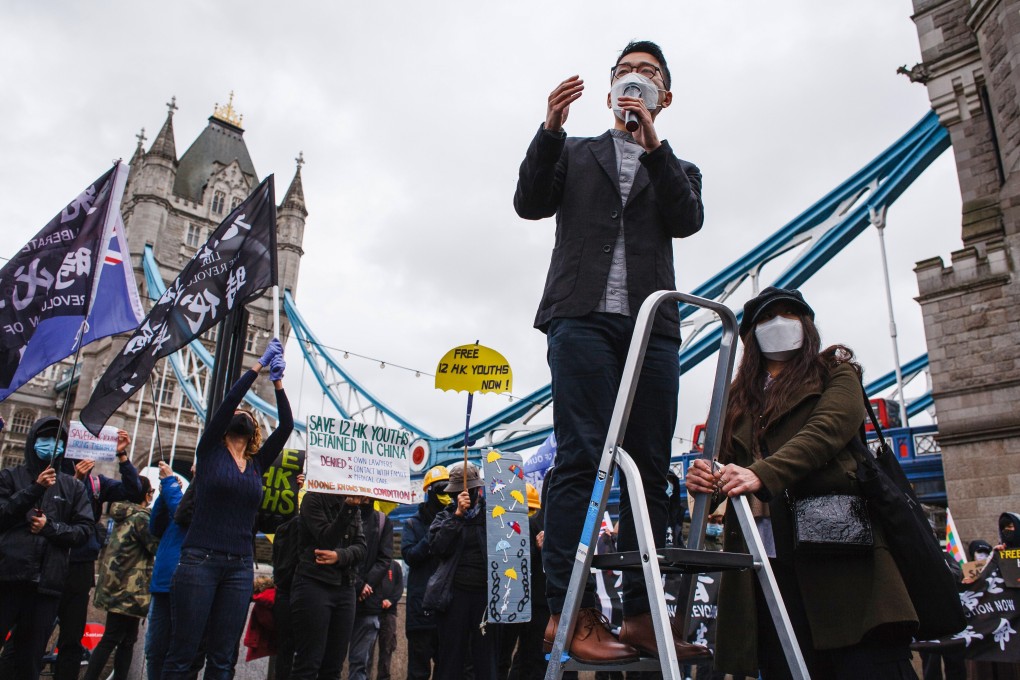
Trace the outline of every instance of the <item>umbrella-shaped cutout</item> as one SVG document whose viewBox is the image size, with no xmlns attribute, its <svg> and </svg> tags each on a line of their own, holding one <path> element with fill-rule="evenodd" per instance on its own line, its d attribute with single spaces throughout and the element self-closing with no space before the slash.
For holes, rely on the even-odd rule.
<svg viewBox="0 0 1020 680">
<path fill-rule="evenodd" d="M 511 533 L 507 534 L 507 538 L 511 538 L 514 533 L 521 534 L 521 527 L 519 523 L 515 521 L 510 522 L 509 526 L 511 529 Z"/>
<path fill-rule="evenodd" d="M 505 528 L 505 524 L 502 519 L 502 515 L 506 514 L 506 509 L 501 506 L 497 505 L 492 509 L 491 516 L 494 518 L 498 518 L 501 524 L 501 528 Z M 498 545 L 496 549 L 499 549 Z"/>
<path fill-rule="evenodd" d="M 522 468 L 515 464 L 509 465 L 509 471 L 523 481 L 524 477 L 524 473 Z"/>
<path fill-rule="evenodd" d="M 487 456 L 487 462 L 491 463 L 495 463 L 498 471 L 502 474 L 502 470 L 500 466 L 498 461 L 502 458 L 501 454 L 497 451 L 491 451 Z"/>
<path fill-rule="evenodd" d="M 503 491 L 506 487 L 505 483 L 498 479 L 494 479 L 491 485 L 491 492 L 500 494 L 501 499 L 505 501 L 505 495 Z"/>
<path fill-rule="evenodd" d="M 516 489 L 510 491 L 511 496 L 514 500 L 513 504 L 510 506 L 510 510 L 513 510 L 516 506 L 519 503 L 523 504 L 525 499 L 521 491 Z"/>
<path fill-rule="evenodd" d="M 503 574 L 512 580 L 518 580 L 518 574 L 514 568 L 508 568 Z"/>
<path fill-rule="evenodd" d="M 495 545 L 495 550 L 504 552 L 504 563 L 508 562 L 508 555 L 507 551 L 512 547 L 509 542 L 505 540 L 501 540 Z"/>
</svg>

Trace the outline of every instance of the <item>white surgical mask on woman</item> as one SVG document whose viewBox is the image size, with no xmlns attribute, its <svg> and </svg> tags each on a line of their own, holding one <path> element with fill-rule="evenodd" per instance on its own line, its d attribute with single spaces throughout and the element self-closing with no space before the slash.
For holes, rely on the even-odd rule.
<svg viewBox="0 0 1020 680">
<path fill-rule="evenodd" d="M 755 327 L 755 335 L 760 348 L 763 354 L 768 360 L 785 361 L 791 359 L 803 345 L 804 336 L 802 322 L 797 318 L 788 318 L 780 315 L 759 324 Z"/>
</svg>

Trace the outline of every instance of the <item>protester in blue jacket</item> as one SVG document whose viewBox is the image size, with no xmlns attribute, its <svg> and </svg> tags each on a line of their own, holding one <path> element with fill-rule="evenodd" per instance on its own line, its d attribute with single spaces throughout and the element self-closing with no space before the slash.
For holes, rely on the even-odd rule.
<svg viewBox="0 0 1020 680">
<path fill-rule="evenodd" d="M 187 523 L 181 525 L 174 519 L 185 495 L 180 481 L 167 463 L 159 461 L 160 493 L 153 506 L 149 524 L 149 532 L 161 539 L 156 555 L 150 587 L 151 599 L 145 643 L 145 654 L 148 680 L 160 680 L 164 661 L 169 646 L 171 631 L 171 614 L 170 591 L 172 578 L 178 563 L 182 544 L 187 531 Z"/>
</svg>

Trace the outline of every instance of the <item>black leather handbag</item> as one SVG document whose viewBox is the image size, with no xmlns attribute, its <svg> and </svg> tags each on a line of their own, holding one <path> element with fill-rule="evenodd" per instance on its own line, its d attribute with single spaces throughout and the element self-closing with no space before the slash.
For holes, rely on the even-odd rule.
<svg viewBox="0 0 1020 680">
<path fill-rule="evenodd" d="M 794 498 L 787 492 L 787 499 L 790 505 L 793 518 L 795 551 L 800 554 L 846 555 L 866 553 L 873 549 L 874 539 L 866 500 L 859 496 L 844 494 L 833 494 Z"/>
</svg>

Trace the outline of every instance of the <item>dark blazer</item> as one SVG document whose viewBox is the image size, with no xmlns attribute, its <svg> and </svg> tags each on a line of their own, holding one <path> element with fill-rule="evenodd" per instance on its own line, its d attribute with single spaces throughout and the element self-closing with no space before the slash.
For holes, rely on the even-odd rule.
<svg viewBox="0 0 1020 680">
<path fill-rule="evenodd" d="M 672 240 L 696 233 L 702 227 L 701 174 L 697 167 L 676 157 L 665 140 L 658 149 L 640 156 L 640 164 L 625 208 L 619 190 L 619 176 L 613 137 L 608 131 L 596 138 L 567 138 L 563 132 L 553 133 L 540 127 L 521 164 L 514 205 L 519 217 L 536 220 L 556 215 L 556 237 L 543 297 L 534 324 L 545 333 L 552 318 L 582 316 L 592 312 L 602 297 L 611 265 L 613 246 L 619 234 L 622 216 L 625 232 L 628 298 L 631 315 L 636 315 L 644 299 L 657 290 L 675 290 Z M 668 304 L 659 309 L 653 331 L 679 338 L 679 317 L 677 305 Z"/>
</svg>

